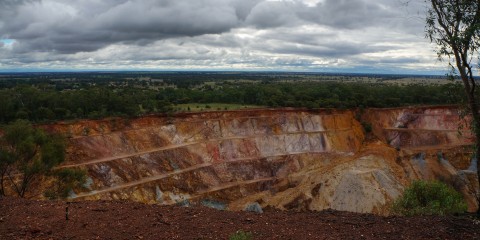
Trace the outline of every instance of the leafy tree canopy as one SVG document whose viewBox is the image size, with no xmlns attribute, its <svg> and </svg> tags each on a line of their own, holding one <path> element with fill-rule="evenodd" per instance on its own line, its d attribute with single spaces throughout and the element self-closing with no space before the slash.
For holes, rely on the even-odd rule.
<svg viewBox="0 0 480 240">
<path fill-rule="evenodd" d="M 49 176 L 53 176 L 65 182 L 61 184 L 69 184 L 73 181 L 78 182 L 82 180 L 82 176 L 75 176 L 82 173 L 70 172 L 54 170 L 54 168 L 63 162 L 65 157 L 65 141 L 62 136 L 54 134 L 48 134 L 41 129 L 33 127 L 30 122 L 23 120 L 17 120 L 6 127 L 3 133 L 0 137 L 0 170 L 1 176 L 0 194 L 5 195 L 7 194 L 6 188 L 8 180 L 13 192 L 20 197 L 26 197 L 34 184 L 43 178 Z"/>
</svg>

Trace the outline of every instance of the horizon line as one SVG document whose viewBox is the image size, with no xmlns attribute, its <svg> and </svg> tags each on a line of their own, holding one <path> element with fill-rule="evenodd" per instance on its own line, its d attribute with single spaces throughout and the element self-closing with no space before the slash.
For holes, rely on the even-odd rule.
<svg viewBox="0 0 480 240">
<path fill-rule="evenodd" d="M 9 69 L 1 70 L 0 68 L 0 75 L 11 74 L 31 74 L 54 73 L 125 73 L 196 73 L 266 73 L 289 73 L 312 74 L 330 74 L 334 75 L 343 74 L 372 75 L 403 75 L 420 76 L 418 75 L 427 76 L 446 76 L 446 72 L 432 71 L 424 71 L 399 73 L 400 72 L 384 72 L 362 71 L 320 71 L 298 70 L 223 70 L 201 69 L 193 69 L 189 70 L 181 69 L 158 70 L 138 69 L 131 70 L 125 69 L 112 70 L 110 69 L 35 69 L 29 70 Z"/>
</svg>

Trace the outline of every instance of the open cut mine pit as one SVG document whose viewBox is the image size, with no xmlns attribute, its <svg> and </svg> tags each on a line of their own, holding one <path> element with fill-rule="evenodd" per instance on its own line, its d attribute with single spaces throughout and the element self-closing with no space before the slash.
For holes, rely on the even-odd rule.
<svg viewBox="0 0 480 240">
<path fill-rule="evenodd" d="M 76 200 L 121 199 L 169 205 L 197 203 L 222 209 L 242 210 L 254 204 L 282 209 L 313 210 L 333 209 L 347 211 L 386 214 L 389 206 L 411 181 L 417 179 L 439 179 L 450 184 L 463 193 L 472 211 L 477 209 L 472 190 L 477 187 L 476 176 L 476 160 L 471 158 L 471 148 L 472 138 L 468 130 L 468 119 L 461 118 L 457 106 L 387 109 L 367 109 L 363 111 L 343 110 L 326 110 L 262 109 L 177 114 L 172 116 L 148 116 L 132 119 L 121 119 L 89 120 L 44 126 L 47 130 L 65 133 L 69 136 L 67 160 L 61 167 L 86 169 L 88 173 L 87 191 L 72 193 L 71 198 Z M 371 126 L 371 132 L 366 134 L 365 125 Z"/>
</svg>

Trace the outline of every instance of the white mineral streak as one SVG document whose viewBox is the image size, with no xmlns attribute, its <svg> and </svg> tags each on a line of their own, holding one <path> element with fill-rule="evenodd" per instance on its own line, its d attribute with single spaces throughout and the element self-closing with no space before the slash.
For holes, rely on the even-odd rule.
<svg viewBox="0 0 480 240">
<path fill-rule="evenodd" d="M 101 135 L 74 138 L 71 143 L 80 160 L 65 167 L 87 167 L 91 177 L 90 192 L 77 194 L 76 198 L 103 199 L 128 199 L 152 203 L 173 204 L 182 202 L 209 201 L 228 205 L 230 209 L 243 210 L 246 205 L 256 202 L 283 209 L 302 209 L 319 210 L 329 208 L 346 211 L 386 213 L 388 205 L 402 193 L 405 186 L 413 179 L 452 179 L 457 176 L 464 180 L 464 192 L 468 199 L 469 178 L 476 170 L 476 161 L 472 161 L 470 169 L 457 169 L 451 160 L 442 154 L 450 148 L 467 144 L 465 136 L 458 135 L 459 118 L 456 110 L 447 108 L 429 109 L 405 109 L 369 111 L 371 118 L 366 120 L 372 127 L 377 140 L 366 141 L 360 123 L 353 112 L 257 111 L 194 114 L 184 117 L 162 121 L 158 124 L 131 124 L 140 127 Z"/>
</svg>

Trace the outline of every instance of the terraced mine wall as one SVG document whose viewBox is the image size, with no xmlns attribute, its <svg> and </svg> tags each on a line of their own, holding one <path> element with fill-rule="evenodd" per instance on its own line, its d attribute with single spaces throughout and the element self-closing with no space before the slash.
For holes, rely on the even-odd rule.
<svg viewBox="0 0 480 240">
<path fill-rule="evenodd" d="M 69 135 L 67 162 L 61 167 L 86 169 L 88 173 L 87 191 L 72 193 L 72 198 L 82 200 L 107 199 L 122 199 L 161 204 L 184 204 L 197 203 L 224 209 L 241 210 L 258 206 L 284 209 L 313 210 L 332 209 L 361 212 L 387 213 L 389 205 L 413 179 L 438 179 L 450 183 L 464 194 L 472 211 L 477 208 L 472 194 L 476 186 L 476 162 L 471 159 L 471 138 L 466 129 L 459 129 L 458 126 L 469 122 L 461 119 L 458 109 L 454 107 L 430 107 L 428 108 L 368 109 L 364 111 L 268 109 L 177 114 L 169 117 L 149 116 L 133 119 L 110 119 L 94 121 L 82 121 L 44 126 L 52 131 L 59 131 Z M 364 128 L 367 124 L 371 126 L 372 132 L 366 135 Z"/>
</svg>

